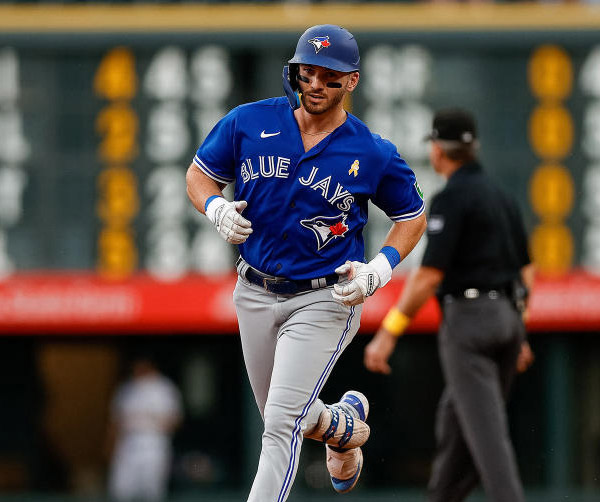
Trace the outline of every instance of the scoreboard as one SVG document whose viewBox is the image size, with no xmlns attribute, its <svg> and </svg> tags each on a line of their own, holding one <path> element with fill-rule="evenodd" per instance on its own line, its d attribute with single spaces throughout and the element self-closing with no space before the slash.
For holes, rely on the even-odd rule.
<svg viewBox="0 0 600 502">
<path fill-rule="evenodd" d="M 518 199 L 528 226 L 531 253 L 539 271 L 530 320 L 531 329 L 597 329 L 600 325 L 597 303 L 600 291 L 600 13 L 580 5 L 392 5 L 384 4 L 301 6 L 232 4 L 223 6 L 0 6 L 0 333 L 207 332 L 235 332 L 236 326 L 230 298 L 234 282 L 235 247 L 225 244 L 204 217 L 194 211 L 186 196 L 185 172 L 197 148 L 219 118 L 237 104 L 282 94 L 281 69 L 294 50 L 298 36 L 311 24 L 330 22 L 343 25 L 355 34 L 361 50 L 362 81 L 346 107 L 383 136 L 393 141 L 415 172 L 427 198 L 443 186 L 428 165 L 428 145 L 422 141 L 437 107 L 464 106 L 474 112 L 480 126 L 482 164 Z M 405 272 L 418 264 L 425 242 L 398 269 L 394 282 L 368 301 L 362 329 L 373 330 L 401 288 Z M 374 206 L 366 234 L 367 258 L 377 252 L 391 222 Z M 434 331 L 440 313 L 431 302 L 414 322 L 413 330 Z"/>
</svg>

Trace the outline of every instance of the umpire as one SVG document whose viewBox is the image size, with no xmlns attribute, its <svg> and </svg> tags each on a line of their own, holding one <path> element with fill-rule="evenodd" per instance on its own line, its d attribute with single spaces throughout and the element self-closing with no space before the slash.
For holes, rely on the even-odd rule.
<svg viewBox="0 0 600 502">
<path fill-rule="evenodd" d="M 526 341 L 522 315 L 533 276 L 533 268 L 528 255 L 525 229 L 516 203 L 498 188 L 476 160 L 478 144 L 475 121 L 469 113 L 460 109 L 445 109 L 434 116 L 432 133 L 427 137 L 431 142 L 430 160 L 436 172 L 448 180 L 444 189 L 432 199 L 428 225 L 428 242 L 421 266 L 410 275 L 398 302 L 388 313 L 376 335 L 365 349 L 365 366 L 372 371 L 387 374 L 391 371 L 388 361 L 398 339 L 419 309 L 431 295 L 436 294 L 444 314 L 438 337 L 439 353 L 445 381 L 445 388 L 439 404 L 436 421 L 437 449 L 428 488 L 430 502 L 462 502 L 480 481 L 490 502 L 521 502 L 525 499 L 509 434 L 505 405 L 510 385 L 517 371 L 524 370 L 532 362 L 533 356 Z"/>
</svg>

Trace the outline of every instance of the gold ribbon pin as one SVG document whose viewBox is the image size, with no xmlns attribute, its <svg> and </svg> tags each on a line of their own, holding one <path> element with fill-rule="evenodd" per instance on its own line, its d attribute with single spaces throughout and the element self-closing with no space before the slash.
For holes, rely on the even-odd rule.
<svg viewBox="0 0 600 502">
<path fill-rule="evenodd" d="M 357 160 L 355 160 L 352 165 L 348 172 L 349 176 L 350 174 L 354 174 L 354 177 L 357 177 L 358 173 L 359 165 L 359 161 Z"/>
</svg>

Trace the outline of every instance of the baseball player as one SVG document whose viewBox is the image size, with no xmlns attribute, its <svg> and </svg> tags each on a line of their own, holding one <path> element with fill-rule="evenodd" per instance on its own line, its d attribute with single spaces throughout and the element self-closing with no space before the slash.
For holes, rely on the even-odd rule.
<svg viewBox="0 0 600 502">
<path fill-rule="evenodd" d="M 524 371 L 532 361 L 533 356 L 525 339 L 525 327 L 521 317 L 533 279 L 534 270 L 529 258 L 525 228 L 516 201 L 502 191 L 486 173 L 477 159 L 478 141 L 475 119 L 467 110 L 451 108 L 436 112 L 429 138 L 431 142 L 430 157 L 435 171 L 448 180 L 445 188 L 433 198 L 430 212 L 427 247 L 420 267 L 411 274 L 397 303 L 389 312 L 375 336 L 365 349 L 365 365 L 372 371 L 386 374 L 391 371 L 388 361 L 399 337 L 409 325 L 411 319 L 430 296 L 436 293 L 444 314 L 438 337 L 440 358 L 446 386 L 439 404 L 436 420 L 437 450 L 428 487 L 428 502 L 459 502 L 465 500 L 480 480 L 490 502 L 521 502 L 525 500 L 508 429 L 505 404 L 516 371 Z"/>
<path fill-rule="evenodd" d="M 131 379 L 118 388 L 111 406 L 111 427 L 109 433 L 116 440 L 109 477 L 109 493 L 112 500 L 121 502 L 140 500 L 151 502 L 164 500 L 168 484 L 171 462 L 171 436 L 182 417 L 181 393 L 172 382 L 160 373 L 152 360 L 147 357 L 139 357 L 133 362 Z"/>
<path fill-rule="evenodd" d="M 358 331 L 363 301 L 390 280 L 393 268 L 414 248 L 425 229 L 424 203 L 415 176 L 391 143 L 370 132 L 365 124 L 342 108 L 344 99 L 359 83 L 359 49 L 352 34 L 337 25 L 312 26 L 300 38 L 294 55 L 282 72 L 285 96 L 238 106 L 217 124 L 200 147 L 187 172 L 188 195 L 196 208 L 207 216 L 226 241 L 239 246 L 238 279 L 234 296 L 246 369 L 264 425 L 258 470 L 247 501 L 252 502 L 281 502 L 287 500 L 297 469 L 303 436 L 325 442 L 327 465 L 335 491 L 347 492 L 355 486 L 363 466 L 361 446 L 368 437 L 368 401 L 361 392 L 347 391 L 338 403 L 327 407 L 318 397 L 340 355 Z M 365 264 L 362 231 L 366 223 L 368 199 L 387 213 L 393 224 L 380 253 Z M 221 190 L 232 181 L 235 185 L 234 201 L 226 201 Z"/>
</svg>

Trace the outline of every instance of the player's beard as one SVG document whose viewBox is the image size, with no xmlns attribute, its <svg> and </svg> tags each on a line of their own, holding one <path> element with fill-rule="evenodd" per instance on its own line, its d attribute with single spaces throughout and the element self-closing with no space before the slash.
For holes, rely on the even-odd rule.
<svg viewBox="0 0 600 502">
<path fill-rule="evenodd" d="M 308 97 L 303 92 L 301 95 L 301 101 L 304 108 L 309 114 L 315 115 L 319 115 L 325 113 L 334 108 L 338 106 L 343 100 L 345 96 L 346 92 L 342 87 L 332 96 L 334 97 L 324 99 L 320 103 L 316 105 L 310 102 Z"/>
</svg>

